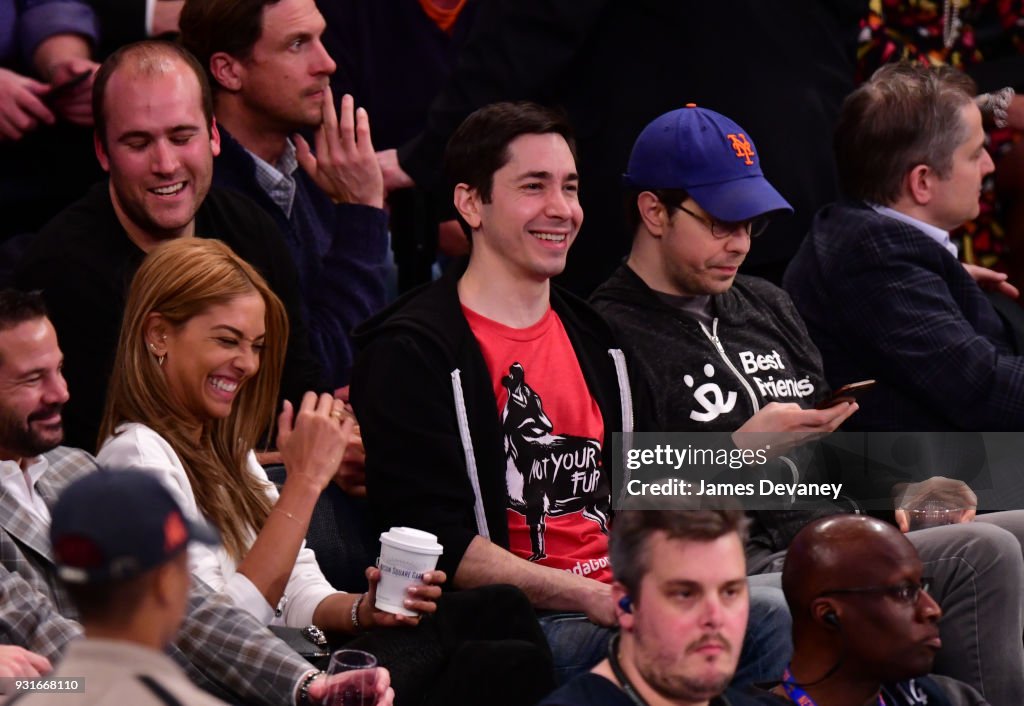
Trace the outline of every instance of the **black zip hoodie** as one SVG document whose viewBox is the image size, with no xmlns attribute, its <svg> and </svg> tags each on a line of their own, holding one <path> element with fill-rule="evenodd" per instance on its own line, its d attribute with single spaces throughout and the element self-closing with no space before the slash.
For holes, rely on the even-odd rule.
<svg viewBox="0 0 1024 706">
<path fill-rule="evenodd" d="M 604 315 L 621 341 L 627 341 L 630 360 L 648 382 L 655 430 L 682 432 L 733 432 L 770 401 L 791 402 L 808 408 L 828 394 L 821 359 L 789 297 L 781 289 L 762 279 L 740 275 L 728 291 L 711 297 L 712 324 L 701 324 L 695 317 L 662 301 L 633 270 L 624 264 L 591 296 L 591 304 Z M 819 504 L 812 509 L 768 510 L 755 512 L 747 548 L 751 572 L 773 568 L 759 563 L 759 557 L 785 549 L 801 527 L 816 517 L 850 509 L 839 505 L 833 508 Z M 784 478 L 791 471 L 804 482 L 821 473 L 812 446 L 793 449 L 767 473 Z"/>
<path fill-rule="evenodd" d="M 435 533 L 445 550 L 437 566 L 453 576 L 469 543 L 479 533 L 502 547 L 508 548 L 506 469 L 504 438 L 488 369 L 474 335 L 462 313 L 456 287 L 462 268 L 405 296 L 357 329 L 353 337 L 358 351 L 352 377 L 351 400 L 360 421 L 367 457 L 367 483 L 371 508 L 380 529 L 403 525 Z M 585 380 L 603 415 L 606 437 L 602 450 L 604 468 L 612 469 L 613 433 L 633 429 L 633 403 L 623 358 L 607 323 L 583 301 L 552 286 L 551 305 L 561 319 L 575 351 Z"/>
<path fill-rule="evenodd" d="M 626 341 L 632 363 L 650 383 L 655 427 L 660 431 L 735 431 L 763 406 L 771 401 L 796 403 L 807 408 L 828 395 L 821 358 L 788 296 L 779 288 L 758 278 L 739 275 L 728 292 L 711 297 L 712 325 L 703 326 L 696 318 L 662 301 L 625 263 L 591 296 L 591 304 L 609 321 L 621 341 Z"/>
</svg>

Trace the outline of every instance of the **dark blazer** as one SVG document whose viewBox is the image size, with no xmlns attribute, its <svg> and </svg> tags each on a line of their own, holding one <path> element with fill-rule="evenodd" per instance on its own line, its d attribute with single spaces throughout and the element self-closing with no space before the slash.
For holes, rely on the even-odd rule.
<svg viewBox="0 0 1024 706">
<path fill-rule="evenodd" d="M 878 379 L 878 386 L 862 399 L 860 411 L 848 421 L 844 428 L 902 431 L 977 430 L 1015 430 L 1024 428 L 1024 358 L 1014 355 L 1012 339 L 989 300 L 955 257 L 916 227 L 877 213 L 862 203 L 838 203 L 822 209 L 815 218 L 811 231 L 786 272 L 784 283 L 822 355 L 827 379 L 832 387 L 867 378 Z"/>
</svg>

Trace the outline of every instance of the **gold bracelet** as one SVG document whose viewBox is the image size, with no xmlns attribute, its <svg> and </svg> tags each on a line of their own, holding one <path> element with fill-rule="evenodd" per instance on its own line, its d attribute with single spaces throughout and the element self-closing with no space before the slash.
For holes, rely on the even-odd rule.
<svg viewBox="0 0 1024 706">
<path fill-rule="evenodd" d="M 295 515 L 285 510 L 275 506 L 272 510 L 281 513 L 301 526 L 304 524 Z"/>
</svg>

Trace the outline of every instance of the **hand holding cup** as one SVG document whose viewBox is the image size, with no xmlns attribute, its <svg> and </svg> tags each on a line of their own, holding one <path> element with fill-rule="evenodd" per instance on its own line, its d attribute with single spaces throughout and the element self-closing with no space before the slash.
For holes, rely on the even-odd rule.
<svg viewBox="0 0 1024 706">
<path fill-rule="evenodd" d="M 366 574 L 369 585 L 369 590 L 360 608 L 361 615 L 360 622 L 375 627 L 388 627 L 416 625 L 424 614 L 431 614 L 437 611 L 437 601 L 442 593 L 442 585 L 447 579 L 446 574 L 439 570 L 427 572 L 418 580 L 406 585 L 403 596 L 400 601 L 402 613 L 396 612 L 389 602 L 388 608 L 383 608 L 377 598 L 382 576 L 381 570 L 375 567 L 367 567 Z M 361 614 L 366 610 L 366 616 Z"/>
<path fill-rule="evenodd" d="M 374 655 L 361 650 L 349 649 L 341 649 L 332 654 L 329 665 L 326 679 L 322 680 L 322 684 L 314 683 L 310 688 L 310 696 L 329 706 L 393 706 L 394 693 L 390 686 L 390 676 L 387 669 L 379 666 Z"/>
<path fill-rule="evenodd" d="M 447 578 L 444 572 L 435 569 L 437 561 L 443 550 L 435 535 L 411 528 L 395 527 L 381 535 L 381 554 L 378 560 L 378 568 L 368 567 L 366 574 L 370 586 L 365 603 L 375 609 L 369 614 L 370 624 L 387 626 L 416 624 L 421 615 L 436 612 L 436 602 L 441 595 L 441 586 Z"/>
<path fill-rule="evenodd" d="M 935 476 L 924 481 L 906 485 L 900 496 L 895 514 L 895 518 L 901 531 L 905 532 L 945 525 L 973 521 L 977 508 L 977 497 L 968 485 L 959 480 L 939 476 Z"/>
</svg>

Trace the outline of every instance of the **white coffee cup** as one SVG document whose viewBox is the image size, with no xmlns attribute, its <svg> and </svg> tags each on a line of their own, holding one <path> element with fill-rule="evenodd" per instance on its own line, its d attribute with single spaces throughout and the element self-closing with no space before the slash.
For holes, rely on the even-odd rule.
<svg viewBox="0 0 1024 706">
<path fill-rule="evenodd" d="M 375 608 L 383 611 L 408 616 L 416 616 L 417 612 L 404 607 L 404 600 L 408 598 L 407 587 L 421 582 L 423 574 L 434 569 L 443 548 L 437 541 L 436 535 L 408 527 L 394 527 L 380 535 L 381 553 L 378 559 L 378 567 L 382 573 L 376 592 Z"/>
</svg>

